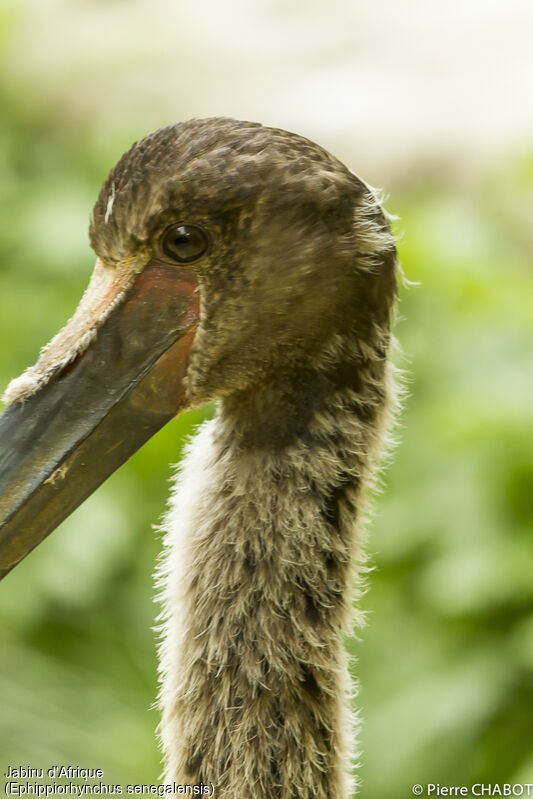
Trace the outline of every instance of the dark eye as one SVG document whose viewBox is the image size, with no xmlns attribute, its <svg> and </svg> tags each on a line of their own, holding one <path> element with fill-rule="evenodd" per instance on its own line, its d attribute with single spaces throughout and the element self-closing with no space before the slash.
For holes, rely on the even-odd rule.
<svg viewBox="0 0 533 799">
<path fill-rule="evenodd" d="M 161 246 L 162 250 L 166 256 L 175 261 L 186 263 L 194 261 L 200 258 L 206 251 L 208 247 L 209 241 L 207 234 L 203 229 L 195 225 L 189 224 L 178 224 L 170 227 L 164 232 L 161 241 Z"/>
</svg>

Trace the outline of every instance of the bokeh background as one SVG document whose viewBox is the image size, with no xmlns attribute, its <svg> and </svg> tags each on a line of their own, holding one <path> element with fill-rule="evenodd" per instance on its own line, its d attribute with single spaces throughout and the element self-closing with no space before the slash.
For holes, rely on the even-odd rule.
<svg viewBox="0 0 533 799">
<path fill-rule="evenodd" d="M 533 291 L 532 268 L 533 232 L 533 7 L 530 0 L 326 1 L 269 0 L 187 3 L 177 0 L 2 0 L 0 7 L 0 377 L 1 386 L 36 359 L 37 351 L 69 317 L 87 282 L 93 260 L 87 244 L 87 217 L 107 171 L 133 140 L 162 125 L 193 116 L 229 115 L 292 129 L 320 142 L 371 183 L 387 189 L 389 211 L 399 215 L 400 253 L 407 276 L 420 285 L 403 290 L 397 332 L 405 353 L 396 360 L 407 372 L 410 397 L 402 418 L 399 447 L 372 525 L 370 543 L 374 571 L 363 603 L 370 622 L 359 640 L 347 643 L 359 662 L 363 796 L 372 799 L 408 798 L 413 783 L 533 782 Z M 196 424 L 214 412 L 212 407 L 177 419 L 143 448 L 0 586 L 0 768 L 60 764 L 102 768 L 108 782 L 155 783 L 161 770 L 155 737 L 156 670 L 152 573 L 161 541 L 152 527 L 164 510 L 171 468 Z"/>
</svg>

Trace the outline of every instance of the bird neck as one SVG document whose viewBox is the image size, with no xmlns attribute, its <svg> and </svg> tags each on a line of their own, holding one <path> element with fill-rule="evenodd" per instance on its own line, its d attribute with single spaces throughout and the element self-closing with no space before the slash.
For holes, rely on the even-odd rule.
<svg viewBox="0 0 533 799">
<path fill-rule="evenodd" d="M 216 418 L 203 426 L 191 445 L 166 519 L 166 548 L 160 575 L 163 590 L 161 728 L 168 778 L 184 784 L 213 783 L 217 796 L 227 799 L 339 799 L 350 796 L 351 722 L 349 707 L 349 675 L 342 639 L 352 623 L 353 586 L 362 562 L 361 546 L 362 488 L 369 481 L 386 413 L 388 368 L 380 348 L 359 349 L 354 342 L 338 342 L 318 358 L 314 370 L 300 369 L 256 390 L 222 401 Z"/>
</svg>

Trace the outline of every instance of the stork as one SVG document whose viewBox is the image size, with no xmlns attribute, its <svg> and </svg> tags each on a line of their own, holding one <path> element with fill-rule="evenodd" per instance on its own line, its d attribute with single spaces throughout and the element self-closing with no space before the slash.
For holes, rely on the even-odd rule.
<svg viewBox="0 0 533 799">
<path fill-rule="evenodd" d="M 220 799 L 344 799 L 350 795 L 351 723 L 349 673 L 342 638 L 353 626 L 352 600 L 362 579 L 365 499 L 373 482 L 394 405 L 394 380 L 387 356 L 396 286 L 397 259 L 394 238 L 376 193 L 328 152 L 301 136 L 253 123 L 219 118 L 184 122 L 158 130 L 132 146 L 111 171 L 100 192 L 90 223 L 90 242 L 98 258 L 90 283 L 73 317 L 42 352 L 36 364 L 10 383 L 4 396 L 8 406 L 0 418 L 0 570 L 3 577 L 158 429 L 182 410 L 217 400 L 217 415 L 200 428 L 184 459 L 165 519 L 164 555 L 158 576 L 163 605 L 161 643 L 161 734 L 166 780 L 185 785 L 213 784 Z"/>
</svg>

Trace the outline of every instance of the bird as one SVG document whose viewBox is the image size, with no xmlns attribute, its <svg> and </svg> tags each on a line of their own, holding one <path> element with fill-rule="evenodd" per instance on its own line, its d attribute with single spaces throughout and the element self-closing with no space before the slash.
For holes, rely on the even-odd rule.
<svg viewBox="0 0 533 799">
<path fill-rule="evenodd" d="M 90 243 L 98 258 L 91 281 L 72 319 L 42 352 L 36 364 L 10 383 L 4 397 L 8 406 L 0 418 L 0 568 L 4 576 L 152 434 L 181 410 L 217 401 L 217 414 L 198 429 L 181 464 L 163 523 L 163 551 L 156 578 L 160 600 L 160 731 L 165 781 L 234 799 L 346 799 L 353 790 L 354 727 L 349 670 L 342 639 L 362 617 L 353 607 L 364 583 L 366 519 L 398 403 L 395 372 L 389 357 L 399 269 L 395 239 L 379 193 L 323 148 L 300 135 L 255 123 L 220 117 L 185 121 L 162 128 L 133 144 L 112 169 L 101 190 L 90 221 Z"/>
</svg>

